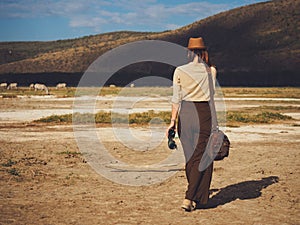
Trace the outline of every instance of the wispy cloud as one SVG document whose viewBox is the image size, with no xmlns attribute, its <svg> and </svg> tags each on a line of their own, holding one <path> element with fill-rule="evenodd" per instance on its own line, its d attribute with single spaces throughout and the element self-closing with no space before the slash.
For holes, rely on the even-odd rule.
<svg viewBox="0 0 300 225">
<path fill-rule="evenodd" d="M 31 0 L 5 0 L 0 2 L 0 18 L 33 18 L 56 17 L 61 17 L 66 18 L 69 22 L 70 27 L 75 28 L 91 28 L 95 31 L 102 31 L 110 27 L 114 29 L 133 29 L 136 27 L 144 27 L 147 29 L 159 30 L 170 29 L 174 29 L 192 22 L 231 8 L 232 6 L 225 4 L 216 4 L 208 2 L 193 2 L 177 4 L 168 4 L 169 1 L 149 0 L 133 0 L 129 1 L 125 0 L 100 1 L 94 0 L 79 0 L 75 1 L 71 0 L 49 0 L 45 1 Z"/>
<path fill-rule="evenodd" d="M 100 7 L 112 4 L 106 1 L 86 0 L 79 0 L 75 1 L 69 0 L 48 0 L 44 1 L 34 0 L 4 0 L 0 2 L 0 18 L 35 18 L 53 16 L 72 17 L 78 15 L 87 13 L 95 11 L 95 7 Z"/>
</svg>

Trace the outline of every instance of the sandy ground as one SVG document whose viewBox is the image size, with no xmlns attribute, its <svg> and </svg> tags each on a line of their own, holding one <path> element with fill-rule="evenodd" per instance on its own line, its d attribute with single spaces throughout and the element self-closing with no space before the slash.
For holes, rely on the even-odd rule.
<svg viewBox="0 0 300 225">
<path fill-rule="evenodd" d="M 72 125 L 52 125 L 32 123 L 32 120 L 48 115 L 72 112 L 73 99 L 37 98 L 15 98 L 13 99 L 0 99 L 0 224 L 145 224 L 279 224 L 300 224 L 299 200 L 300 194 L 299 183 L 299 160 L 300 132 L 299 121 L 281 124 L 259 125 L 250 125 L 227 129 L 227 133 L 232 143 L 230 157 L 215 163 L 209 205 L 205 208 L 189 213 L 182 211 L 180 207 L 186 187 L 186 180 L 181 160 L 172 165 L 173 170 L 141 171 L 150 176 L 154 174 L 169 175 L 167 179 L 152 184 L 148 176 L 142 181 L 147 185 L 141 186 L 126 185 L 115 182 L 100 175 L 88 155 L 79 153 L 78 141 L 80 138 L 74 132 Z M 156 163 L 173 154 L 166 146 L 166 141 L 162 140 L 154 149 L 134 150 L 118 141 L 110 128 L 101 126 L 94 129 L 97 135 L 102 138 L 102 144 L 116 159 L 140 166 Z M 228 109 L 260 104 L 258 99 L 245 101 L 228 100 L 227 105 Z M 168 107 L 168 103 L 156 102 L 152 99 L 147 106 L 162 110 Z M 137 176 L 136 171 L 126 170 L 123 174 L 128 180 L 143 179 Z M 98 109 L 110 109 L 109 99 L 99 99 Z M 138 126 L 130 129 L 142 137 L 147 131 Z M 115 167 L 112 171 L 116 171 L 117 176 L 123 173 Z M 289 105 L 289 101 L 280 101 L 280 105 Z M 298 112 L 290 114 L 299 118 Z M 135 105 L 141 111 L 141 106 Z"/>
</svg>

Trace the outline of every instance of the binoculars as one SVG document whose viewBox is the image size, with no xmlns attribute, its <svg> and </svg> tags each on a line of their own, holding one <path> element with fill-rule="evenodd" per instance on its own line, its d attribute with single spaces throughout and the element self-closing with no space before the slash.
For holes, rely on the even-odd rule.
<svg viewBox="0 0 300 225">
<path fill-rule="evenodd" d="M 168 132 L 168 145 L 169 149 L 176 149 L 177 147 L 177 146 L 174 140 L 175 135 L 176 131 L 175 133 L 175 127 L 174 129 L 173 127 L 169 129 Z"/>
</svg>

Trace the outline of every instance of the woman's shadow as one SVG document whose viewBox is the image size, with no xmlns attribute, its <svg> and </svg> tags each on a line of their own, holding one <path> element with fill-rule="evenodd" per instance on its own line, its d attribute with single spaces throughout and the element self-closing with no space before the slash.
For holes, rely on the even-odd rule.
<svg viewBox="0 0 300 225">
<path fill-rule="evenodd" d="M 254 180 L 241 182 L 236 184 L 230 185 L 224 188 L 218 189 L 213 189 L 209 191 L 214 192 L 219 191 L 218 193 L 213 196 L 209 199 L 208 204 L 204 205 L 200 205 L 196 207 L 199 209 L 204 209 L 215 208 L 219 206 L 233 201 L 237 199 L 242 199 L 240 200 L 257 198 L 261 196 L 261 190 L 279 181 L 279 178 L 276 176 L 272 176 L 264 178 L 260 180 Z"/>
</svg>

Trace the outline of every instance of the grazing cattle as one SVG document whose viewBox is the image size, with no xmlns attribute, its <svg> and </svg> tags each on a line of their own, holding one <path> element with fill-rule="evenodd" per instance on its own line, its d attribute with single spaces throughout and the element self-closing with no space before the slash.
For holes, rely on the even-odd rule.
<svg viewBox="0 0 300 225">
<path fill-rule="evenodd" d="M 116 85 L 112 84 L 108 86 L 111 88 L 116 88 Z"/>
<path fill-rule="evenodd" d="M 17 89 L 17 85 L 19 84 L 15 83 L 10 83 L 7 87 L 8 90 L 13 89 Z"/>
<path fill-rule="evenodd" d="M 2 90 L 3 88 L 6 89 L 7 87 L 7 83 L 2 83 L 1 82 L 0 87 Z"/>
<path fill-rule="evenodd" d="M 32 82 L 29 86 L 29 89 L 34 89 L 34 84 Z"/>
<path fill-rule="evenodd" d="M 59 83 L 56 85 L 56 89 L 62 88 L 66 88 L 67 84 L 66 86 L 66 83 Z"/>
<path fill-rule="evenodd" d="M 136 84 L 132 83 L 130 85 L 131 88 L 135 87 L 135 85 Z"/>
<path fill-rule="evenodd" d="M 47 89 L 46 85 L 37 83 L 33 85 L 35 86 L 34 87 L 35 91 L 40 90 L 47 92 L 45 93 L 48 94 L 49 94 L 48 87 Z"/>
</svg>

